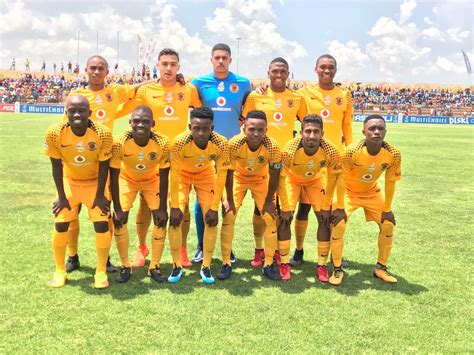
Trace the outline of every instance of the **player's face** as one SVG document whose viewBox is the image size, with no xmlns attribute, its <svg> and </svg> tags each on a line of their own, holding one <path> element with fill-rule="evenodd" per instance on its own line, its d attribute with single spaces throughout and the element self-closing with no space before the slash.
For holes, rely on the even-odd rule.
<svg viewBox="0 0 474 355">
<path fill-rule="evenodd" d="M 267 131 L 267 122 L 262 119 L 252 118 L 248 118 L 245 122 L 244 131 L 248 143 L 253 147 L 258 147 L 262 142 L 265 135 Z"/>
<path fill-rule="evenodd" d="M 107 64 L 102 58 L 92 57 L 88 62 L 85 70 L 90 82 L 94 84 L 104 84 L 105 79 L 109 72 L 108 69 Z"/>
<path fill-rule="evenodd" d="M 66 114 L 70 125 L 74 132 L 85 132 L 88 126 L 89 118 L 91 111 L 89 107 L 89 103 L 85 97 L 77 95 L 69 97 L 66 103 Z"/>
<path fill-rule="evenodd" d="M 214 72 L 214 73 L 219 74 L 227 74 L 229 71 L 229 67 L 232 61 L 232 59 L 228 51 L 222 50 L 216 50 L 212 53 L 211 62 L 213 66 Z"/>
<path fill-rule="evenodd" d="M 160 75 L 160 81 L 168 82 L 176 80 L 176 76 L 180 68 L 178 58 L 174 55 L 164 55 L 159 58 L 157 65 Z"/>
<path fill-rule="evenodd" d="M 142 138 L 149 137 L 151 130 L 155 123 L 151 116 L 150 116 L 149 112 L 145 111 L 136 111 L 133 112 L 129 121 L 132 132 L 132 136 L 135 138 Z"/>
<path fill-rule="evenodd" d="M 197 145 L 202 147 L 206 145 L 209 140 L 211 134 L 213 129 L 213 120 L 207 119 L 192 117 L 190 123 L 190 130 L 193 138 Z"/>
<path fill-rule="evenodd" d="M 315 70 L 318 77 L 319 82 L 325 84 L 330 84 L 332 83 L 337 71 L 336 64 L 334 60 L 330 58 L 321 58 L 317 63 L 316 68 Z"/>
<path fill-rule="evenodd" d="M 303 128 L 301 132 L 303 147 L 306 148 L 313 149 L 319 146 L 320 145 L 320 141 L 323 135 L 323 131 L 321 129 L 320 125 L 313 123 L 307 123 Z"/>
<path fill-rule="evenodd" d="M 286 84 L 289 74 L 288 67 L 283 63 L 275 62 L 277 63 L 272 63 L 269 67 L 268 74 L 271 84 L 272 87 L 279 88 L 283 88 L 287 85 Z"/>
<path fill-rule="evenodd" d="M 364 124 L 363 134 L 365 135 L 367 143 L 368 142 L 378 143 L 382 142 L 385 136 L 386 132 L 386 125 L 383 119 L 372 119 L 370 120 Z"/>
</svg>

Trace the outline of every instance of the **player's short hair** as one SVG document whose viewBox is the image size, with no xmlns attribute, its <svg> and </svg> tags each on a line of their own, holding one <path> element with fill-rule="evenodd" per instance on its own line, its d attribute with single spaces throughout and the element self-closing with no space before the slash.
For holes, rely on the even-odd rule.
<svg viewBox="0 0 474 355">
<path fill-rule="evenodd" d="M 337 63 L 336 59 L 331 55 L 329 54 L 324 54 L 320 56 L 319 56 L 316 61 L 316 68 L 318 65 L 319 60 L 326 58 L 329 59 L 333 60 L 335 64 L 336 69 L 337 67 Z"/>
<path fill-rule="evenodd" d="M 274 63 L 282 63 L 288 68 L 289 68 L 289 64 L 288 63 L 285 59 L 281 57 L 276 57 L 278 58 L 274 58 L 270 63 L 270 65 Z"/>
<path fill-rule="evenodd" d="M 161 50 L 158 55 L 158 59 L 159 61 L 161 57 L 165 55 L 173 55 L 177 57 L 179 63 L 179 55 L 177 51 L 173 49 L 169 48 L 165 48 Z"/>
<path fill-rule="evenodd" d="M 106 59 L 103 57 L 99 55 L 94 55 L 88 58 L 86 63 L 86 67 L 88 67 L 89 63 L 89 61 L 95 58 L 97 58 L 101 60 L 105 63 L 106 67 L 108 68 L 109 65 Z"/>
<path fill-rule="evenodd" d="M 246 121 L 251 118 L 254 119 L 261 119 L 267 122 L 267 118 L 265 112 L 260 110 L 253 110 L 248 112 L 245 118 L 245 122 Z"/>
<path fill-rule="evenodd" d="M 132 114 L 136 112 L 144 112 L 149 115 L 152 121 L 153 119 L 153 113 L 152 109 L 148 106 L 144 105 L 139 105 L 141 106 L 137 106 L 133 111 Z"/>
<path fill-rule="evenodd" d="M 200 107 L 202 108 L 197 108 L 193 109 L 190 113 L 190 119 L 194 118 L 207 119 L 211 120 L 212 122 L 214 119 L 214 115 L 212 110 L 206 107 Z"/>
<path fill-rule="evenodd" d="M 314 124 L 319 125 L 319 126 L 322 131 L 323 127 L 323 121 L 321 116 L 314 114 L 309 114 L 304 117 L 301 123 L 301 129 L 303 130 L 306 125 L 309 124 Z"/>
<path fill-rule="evenodd" d="M 370 114 L 372 115 L 368 115 L 364 120 L 364 125 L 369 121 L 373 119 L 380 119 L 384 121 L 385 123 L 385 121 L 384 117 L 378 114 Z"/>
<path fill-rule="evenodd" d="M 222 50 L 227 51 L 231 56 L 231 51 L 230 46 L 224 43 L 217 43 L 217 44 L 213 46 L 211 53 L 212 54 L 217 50 Z"/>
</svg>

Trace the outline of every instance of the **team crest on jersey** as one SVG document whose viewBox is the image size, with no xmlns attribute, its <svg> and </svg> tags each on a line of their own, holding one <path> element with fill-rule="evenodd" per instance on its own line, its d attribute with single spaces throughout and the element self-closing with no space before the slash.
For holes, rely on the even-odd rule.
<svg viewBox="0 0 474 355">
<path fill-rule="evenodd" d="M 373 178 L 373 175 L 371 174 L 366 174 L 362 176 L 362 180 L 366 182 L 370 182 Z"/>
<path fill-rule="evenodd" d="M 216 100 L 217 105 L 221 107 L 225 105 L 226 105 L 226 99 L 223 97 L 218 97 Z"/>
<path fill-rule="evenodd" d="M 79 164 L 81 164 L 85 162 L 86 160 L 86 158 L 85 157 L 81 155 L 78 155 L 74 157 L 74 161 Z"/>
<path fill-rule="evenodd" d="M 88 147 L 88 150 L 91 151 L 95 151 L 97 149 L 97 145 L 96 142 L 89 142 L 87 143 Z"/>
<path fill-rule="evenodd" d="M 341 97 L 337 97 L 335 100 L 336 104 L 338 105 L 342 105 L 343 103 L 343 99 Z"/>
<path fill-rule="evenodd" d="M 217 88 L 219 92 L 223 92 L 225 90 L 225 86 L 223 81 L 222 81 L 218 84 Z"/>
<path fill-rule="evenodd" d="M 76 148 L 77 152 L 82 153 L 84 150 L 84 145 L 82 141 L 81 141 L 76 144 Z"/>
<path fill-rule="evenodd" d="M 326 167 L 327 165 L 327 163 L 324 159 L 322 162 L 321 160 L 318 164 L 318 166 L 320 169 Z"/>
<path fill-rule="evenodd" d="M 171 106 L 166 106 L 164 109 L 164 113 L 166 116 L 170 116 L 174 114 L 174 108 Z"/>
<path fill-rule="evenodd" d="M 113 100 L 112 95 L 109 93 L 108 93 L 104 96 L 106 96 L 106 100 L 109 102 L 112 102 Z"/>
<path fill-rule="evenodd" d="M 368 167 L 368 171 L 370 172 L 373 172 L 375 169 L 375 163 L 373 163 Z"/>
<path fill-rule="evenodd" d="M 209 160 L 214 161 L 217 159 L 217 155 L 216 154 L 212 154 L 209 156 Z"/>
<path fill-rule="evenodd" d="M 170 92 L 166 94 L 166 100 L 169 104 L 170 103 L 173 101 L 173 94 Z"/>
<path fill-rule="evenodd" d="M 258 158 L 257 158 L 259 163 L 261 164 L 265 162 L 265 157 L 263 156 L 258 156 Z"/>
<path fill-rule="evenodd" d="M 305 174 L 306 177 L 311 177 L 315 176 L 315 172 L 313 171 L 307 171 Z"/>
<path fill-rule="evenodd" d="M 144 152 L 140 151 L 137 155 L 137 159 L 140 161 L 143 161 L 145 158 Z"/>
<path fill-rule="evenodd" d="M 157 153 L 155 152 L 150 152 L 148 155 L 148 159 L 151 160 L 156 160 L 157 158 Z"/>
<path fill-rule="evenodd" d="M 237 93 L 239 90 L 239 86 L 235 83 L 234 83 L 230 85 L 230 91 L 233 93 Z"/>
<path fill-rule="evenodd" d="M 278 122 L 282 120 L 283 118 L 283 114 L 280 112 L 275 112 L 273 116 L 273 119 Z"/>
<path fill-rule="evenodd" d="M 387 163 L 383 163 L 381 166 L 381 170 L 384 171 L 387 169 L 389 164 Z"/>
<path fill-rule="evenodd" d="M 179 92 L 177 95 L 177 99 L 180 101 L 183 101 L 185 96 L 183 92 Z"/>
<path fill-rule="evenodd" d="M 330 111 L 326 108 L 324 109 L 322 109 L 320 113 L 321 117 L 324 119 L 326 119 L 330 117 Z"/>
<path fill-rule="evenodd" d="M 287 101 L 287 107 L 289 108 L 293 108 L 294 106 L 294 100 L 290 99 L 288 100 Z"/>
<path fill-rule="evenodd" d="M 331 97 L 329 95 L 325 97 L 323 101 L 325 105 L 330 105 L 331 101 Z"/>
<path fill-rule="evenodd" d="M 136 170 L 141 171 L 142 171 L 146 169 L 146 165 L 140 163 L 135 166 Z"/>
</svg>

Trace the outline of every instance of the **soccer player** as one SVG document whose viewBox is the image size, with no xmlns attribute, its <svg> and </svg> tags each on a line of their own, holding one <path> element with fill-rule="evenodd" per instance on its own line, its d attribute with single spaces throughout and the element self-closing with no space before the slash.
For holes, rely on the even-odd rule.
<svg viewBox="0 0 474 355">
<path fill-rule="evenodd" d="M 180 68 L 179 59 L 179 54 L 173 49 L 165 48 L 159 52 L 157 66 L 160 73 L 159 82 L 142 86 L 138 91 L 135 99 L 124 106 L 125 113 L 138 105 L 144 105 L 148 106 L 152 109 L 154 118 L 156 123 L 153 129 L 157 132 L 165 135 L 172 141 L 179 134 L 188 130 L 188 116 L 189 108 L 202 106 L 197 89 L 191 84 L 181 84 L 177 79 L 177 74 Z M 136 224 L 139 243 L 136 254 L 135 259 L 132 264 L 133 267 L 142 267 L 145 263 L 145 258 L 149 253 L 146 241 L 146 236 L 151 220 L 150 210 L 142 196 L 140 196 L 140 203 L 136 218 Z M 183 243 L 182 254 L 182 263 L 184 267 L 190 267 L 191 265 L 188 258 L 185 243 Z"/>
<path fill-rule="evenodd" d="M 93 55 L 87 61 L 85 71 L 88 78 L 88 83 L 86 87 L 74 91 L 69 95 L 81 95 L 87 98 L 92 112 L 90 118 L 93 122 L 105 125 L 113 132 L 114 124 L 115 120 L 120 117 L 119 110 L 122 105 L 135 97 L 136 91 L 143 83 L 132 86 L 116 84 L 106 84 L 105 79 L 109 72 L 109 67 L 106 59 L 98 55 Z M 66 267 L 67 272 L 72 272 L 80 267 L 80 263 L 78 253 L 78 247 L 79 225 L 78 220 L 70 222 L 68 238 L 68 251 L 69 255 Z M 108 260 L 107 267 L 109 272 L 116 271 L 114 266 Z"/>
<path fill-rule="evenodd" d="M 160 262 L 164 246 L 164 242 L 166 234 L 168 186 L 169 164 L 169 141 L 167 137 L 151 131 L 154 125 L 153 114 L 150 108 L 146 106 L 138 106 L 133 112 L 130 119 L 130 129 L 121 134 L 114 144 L 111 165 L 111 187 L 114 206 L 115 238 L 122 265 L 117 281 L 121 283 L 127 282 L 132 274 L 131 265 L 128 257 L 129 241 L 129 236 L 127 224 L 130 210 L 136 197 L 139 192 L 143 195 L 153 215 L 154 225 L 152 240 L 152 258 L 149 268 L 149 274 L 155 281 L 160 282 L 166 281 L 160 270 Z"/>
<path fill-rule="evenodd" d="M 62 287 L 68 279 L 64 260 L 66 252 L 67 234 L 70 222 L 77 219 L 80 204 L 86 205 L 89 212 L 89 217 L 93 222 L 96 235 L 97 265 L 93 284 L 95 288 L 105 288 L 109 286 L 106 270 L 106 265 L 111 242 L 111 236 L 108 223 L 110 202 L 104 194 L 112 148 L 112 134 L 106 127 L 94 123 L 89 119 L 91 112 L 88 101 L 83 95 L 70 95 L 66 102 L 66 113 L 68 121 L 55 124 L 48 128 L 44 149 L 45 154 L 50 157 L 52 166 L 52 173 L 58 196 L 53 205 L 53 212 L 55 216 L 55 223 L 52 239 L 56 268 L 53 278 L 50 283 L 51 287 Z"/>
<path fill-rule="evenodd" d="M 204 214 L 205 222 L 203 260 L 200 275 L 204 283 L 215 283 L 210 271 L 211 260 L 217 237 L 218 212 L 229 166 L 229 150 L 227 141 L 224 137 L 213 131 L 213 111 L 207 108 L 199 108 L 191 111 L 190 118 L 189 131 L 182 133 L 176 137 L 171 147 L 170 210 L 170 221 L 169 236 L 174 265 L 174 270 L 168 281 L 173 282 L 178 282 L 182 275 L 181 263 L 179 255 L 179 249 L 181 245 L 182 233 L 181 225 L 184 211 L 188 207 L 191 185 L 197 194 L 197 198 Z"/>
<path fill-rule="evenodd" d="M 224 203 L 225 213 L 221 229 L 221 244 L 223 263 L 221 270 L 217 277 L 222 280 L 230 277 L 232 269 L 230 262 L 230 256 L 236 215 L 248 190 L 252 192 L 252 197 L 264 221 L 265 225 L 263 232 L 264 242 L 264 251 L 265 255 L 262 272 L 266 276 L 273 280 L 278 280 L 279 276 L 273 267 L 273 260 L 277 244 L 276 229 L 276 208 L 274 200 L 274 195 L 278 187 L 279 177 L 281 166 L 281 153 L 276 142 L 266 135 L 267 129 L 267 119 L 264 112 L 256 110 L 247 113 L 244 123 L 244 132 L 232 138 L 229 143 L 230 159 L 231 166 L 226 185 L 226 195 Z"/>
<path fill-rule="evenodd" d="M 268 76 L 270 80 L 270 86 L 261 94 L 254 90 L 248 97 L 243 108 L 243 114 L 244 118 L 249 111 L 258 110 L 265 112 L 268 122 L 268 128 L 267 135 L 275 140 L 281 150 L 293 137 L 294 127 L 296 119 L 302 119 L 306 114 L 306 102 L 302 96 L 286 88 L 289 72 L 289 67 L 288 62 L 283 58 L 279 57 L 271 60 L 268 70 Z M 258 209 L 255 205 L 253 219 L 254 233 L 256 246 L 255 251 L 254 258 L 251 262 L 252 267 L 258 267 L 262 265 L 262 260 L 264 256 L 263 247 L 263 236 L 264 222 L 258 211 Z M 280 251 L 276 250 L 276 261 L 280 263 Z"/>
<path fill-rule="evenodd" d="M 305 97 L 308 114 L 316 114 L 322 117 L 324 124 L 325 139 L 331 141 L 337 148 L 340 154 L 342 154 L 346 146 L 352 143 L 352 133 L 353 109 L 351 92 L 334 84 L 334 78 L 337 72 L 337 63 L 335 58 L 327 53 L 317 58 L 315 70 L 318 77 L 318 84 L 305 86 L 297 92 Z M 311 206 L 307 204 L 300 203 L 295 220 L 295 231 L 296 249 L 290 262 L 294 266 L 300 265 L 304 260 L 303 244 L 308 224 L 308 217 Z"/>
<path fill-rule="evenodd" d="M 227 44 L 219 43 L 212 48 L 210 61 L 213 67 L 213 73 L 203 76 L 194 78 L 191 83 L 196 86 L 204 107 L 210 108 L 214 113 L 214 130 L 225 137 L 229 140 L 240 132 L 240 120 L 242 107 L 246 99 L 252 88 L 250 81 L 248 79 L 231 72 L 228 68 L 232 62 L 231 49 Z M 203 216 L 197 200 L 194 209 L 198 242 L 196 250 L 191 261 L 195 263 L 201 262 L 203 257 L 202 248 L 204 225 Z M 190 217 L 185 215 L 183 224 L 189 223 Z M 235 261 L 234 253 L 231 253 L 231 261 Z"/>
<path fill-rule="evenodd" d="M 360 207 L 364 209 L 365 216 L 367 221 L 374 221 L 379 225 L 378 248 L 378 256 L 374 271 L 374 276 L 388 283 L 396 283 L 397 279 L 387 271 L 387 265 L 392 247 L 395 218 L 391 208 L 395 190 L 395 182 L 401 179 L 401 155 L 397 148 L 383 140 L 386 134 L 386 124 L 384 118 L 379 115 L 369 115 L 364 121 L 363 133 L 366 139 L 350 145 L 344 153 L 342 159 L 343 176 L 346 188 L 346 197 L 343 205 L 332 211 L 331 222 L 333 226 L 331 234 L 331 250 L 333 259 L 334 269 L 328 283 L 334 285 L 341 285 L 343 278 L 342 261 L 343 239 L 347 219 L 351 216 L 354 211 Z M 377 182 L 383 173 L 385 173 L 385 190 L 383 196 Z"/>
<path fill-rule="evenodd" d="M 318 241 L 318 265 L 316 271 L 316 275 L 321 282 L 328 282 L 329 277 L 326 263 L 330 247 L 329 221 L 332 198 L 338 179 L 342 171 L 340 164 L 340 157 L 335 145 L 323 138 L 323 121 L 319 115 L 306 115 L 303 120 L 301 126 L 301 137 L 297 137 L 288 142 L 282 152 L 282 170 L 280 176 L 279 191 L 281 210 L 285 212 L 294 212 L 296 205 L 299 201 L 312 206 L 318 221 L 317 237 Z M 280 276 L 282 280 L 289 280 L 291 276 L 291 269 L 289 263 L 290 238 L 283 240 L 279 235 L 279 248 L 281 253 L 282 263 L 280 267 Z M 338 190 L 338 200 L 344 200 L 344 186 L 340 184 Z"/>
</svg>

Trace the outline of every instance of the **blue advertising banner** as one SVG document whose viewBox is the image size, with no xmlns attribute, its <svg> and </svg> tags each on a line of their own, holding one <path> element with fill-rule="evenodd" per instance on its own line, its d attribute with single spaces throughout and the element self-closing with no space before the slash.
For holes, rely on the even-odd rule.
<svg viewBox="0 0 474 355">
<path fill-rule="evenodd" d="M 62 105 L 39 105 L 19 104 L 17 103 L 15 108 L 15 112 L 18 113 L 22 113 L 43 114 L 64 114 L 64 106 Z"/>
<path fill-rule="evenodd" d="M 467 117 L 457 116 L 453 117 L 447 116 L 426 116 L 410 115 L 406 116 L 401 114 L 396 115 L 392 114 L 381 114 L 385 119 L 387 123 L 404 123 L 427 124 L 439 124 L 462 125 L 474 125 L 474 117 Z M 354 121 L 359 122 L 363 122 L 369 114 L 362 114 L 354 113 Z"/>
</svg>

